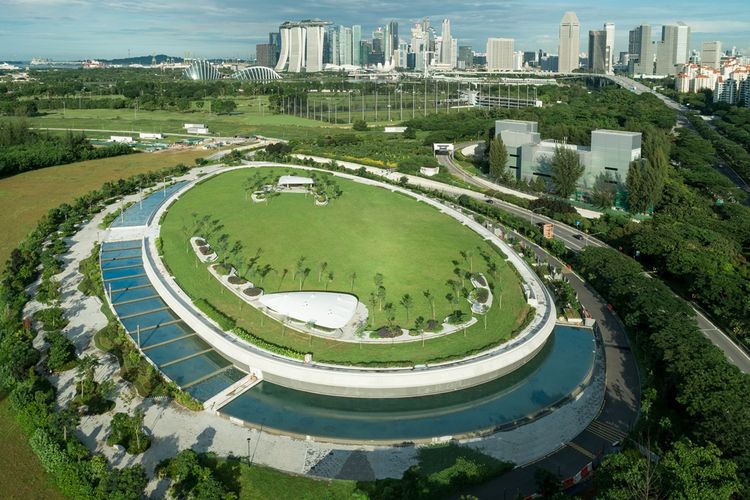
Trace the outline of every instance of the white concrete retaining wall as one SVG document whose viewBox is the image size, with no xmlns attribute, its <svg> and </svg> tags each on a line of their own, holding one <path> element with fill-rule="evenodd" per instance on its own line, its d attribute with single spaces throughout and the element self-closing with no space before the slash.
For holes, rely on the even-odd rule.
<svg viewBox="0 0 750 500">
<path fill-rule="evenodd" d="M 484 383 L 516 369 L 532 359 L 545 344 L 555 327 L 554 304 L 549 293 L 529 266 L 508 245 L 482 226 L 463 214 L 436 201 L 397 186 L 338 172 L 330 172 L 336 176 L 406 194 L 435 207 L 473 230 L 503 251 L 539 300 L 535 316 L 531 322 L 520 334 L 500 346 L 462 360 L 426 366 L 372 369 L 336 366 L 317 363 L 305 364 L 301 361 L 276 355 L 260 349 L 221 329 L 193 306 L 190 299 L 169 274 L 158 256 L 155 244 L 161 214 L 184 192 L 196 184 L 187 185 L 161 206 L 152 219 L 153 223 L 144 241 L 144 268 L 154 287 L 165 302 L 199 335 L 217 350 L 240 365 L 246 371 L 253 369 L 261 370 L 265 380 L 289 387 L 326 395 L 375 398 L 396 397 L 409 397 L 447 392 Z M 223 169 L 211 175 L 238 169 L 268 166 L 293 167 L 289 165 L 258 162 L 252 165 Z M 292 166 L 299 169 L 321 171 L 310 167 Z"/>
</svg>

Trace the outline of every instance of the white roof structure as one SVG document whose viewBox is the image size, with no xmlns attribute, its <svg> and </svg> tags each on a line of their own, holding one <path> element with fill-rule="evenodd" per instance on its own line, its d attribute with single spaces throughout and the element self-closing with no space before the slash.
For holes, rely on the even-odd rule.
<svg viewBox="0 0 750 500">
<path fill-rule="evenodd" d="M 348 324 L 354 316 L 358 302 L 356 297 L 349 294 L 330 292 L 286 292 L 267 294 L 260 297 L 259 303 L 275 312 L 301 322 L 313 322 L 318 326 L 330 329 L 336 329 L 341 328 Z"/>
<path fill-rule="evenodd" d="M 290 186 L 309 185 L 314 185 L 314 180 L 308 177 L 297 176 L 289 175 L 284 175 L 279 178 L 278 185 Z"/>
</svg>

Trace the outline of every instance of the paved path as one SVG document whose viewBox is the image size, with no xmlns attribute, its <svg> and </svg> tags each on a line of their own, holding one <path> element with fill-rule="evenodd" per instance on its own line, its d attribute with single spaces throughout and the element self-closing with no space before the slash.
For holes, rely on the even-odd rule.
<svg viewBox="0 0 750 500">
<path fill-rule="evenodd" d="M 97 132 L 100 133 L 112 133 L 135 134 L 139 134 L 144 131 L 128 130 L 120 130 L 98 129 L 68 128 L 64 128 L 58 127 L 54 128 L 50 127 L 34 127 L 31 129 L 38 130 L 63 131 Z M 217 136 L 210 134 L 200 134 L 202 135 L 194 134 L 170 133 L 162 132 L 162 135 L 167 136 L 199 138 L 205 139 L 208 138 L 216 138 Z"/>
<path fill-rule="evenodd" d="M 631 353 L 628 339 L 624 327 L 617 316 L 608 308 L 606 303 L 593 289 L 574 273 L 569 272 L 565 275 L 577 293 L 580 302 L 596 320 L 604 347 L 606 368 L 606 386 L 604 403 L 596 419 L 579 434 L 554 453 L 534 463 L 518 468 L 506 475 L 465 492 L 481 498 L 515 497 L 519 494 L 530 494 L 536 490 L 534 473 L 537 468 L 543 468 L 564 478 L 573 476 L 584 466 L 602 455 L 614 442 L 623 440 L 638 417 L 640 401 L 640 382 L 635 356 Z M 566 268 L 563 263 L 540 247 L 514 233 L 516 237 L 524 240 L 542 262 L 549 262 L 560 269 Z"/>
<path fill-rule="evenodd" d="M 416 463 L 416 447 L 388 447 L 336 445 L 275 435 L 248 429 L 208 411 L 195 412 L 184 409 L 170 400 L 139 397 L 131 385 L 120 377 L 117 359 L 111 355 L 100 351 L 93 345 L 93 334 L 107 323 L 98 299 L 84 296 L 77 288 L 83 276 L 77 271 L 80 261 L 89 256 L 94 242 L 103 240 L 104 232 L 97 227 L 105 214 L 118 208 L 119 202 L 96 216 L 68 241 L 71 249 L 63 255 L 64 269 L 57 277 L 61 282 L 62 305 L 70 322 L 63 331 L 75 344 L 80 355 L 91 354 L 99 358 L 101 364 L 96 370 L 96 380 L 113 379 L 117 386 L 116 408 L 111 413 L 84 417 L 76 433 L 91 451 L 104 454 L 116 468 L 142 463 L 151 479 L 146 492 L 152 498 L 164 498 L 169 483 L 153 477 L 155 466 L 161 461 L 185 449 L 214 452 L 220 456 L 250 456 L 252 461 L 284 471 L 321 477 L 363 480 L 390 477 L 400 477 L 407 468 Z M 548 453 L 551 443 L 569 443 L 593 419 L 599 410 L 605 387 L 603 370 L 599 369 L 588 387 L 575 399 L 550 414 L 524 426 L 465 443 L 497 458 L 522 464 L 536 460 Z M 113 413 L 119 411 L 131 411 L 139 408 L 145 410 L 145 426 L 152 437 L 152 445 L 144 454 L 133 456 L 119 452 L 105 443 Z M 58 390 L 57 405 L 66 404 L 74 394 L 74 369 L 49 378 Z M 179 180 L 193 180 L 202 172 L 211 172 L 221 167 L 213 166 L 193 171 Z M 32 300 L 27 306 L 24 314 L 29 315 L 44 306 Z M 138 200 L 137 194 L 125 197 L 125 202 Z M 37 347 L 43 347 L 43 336 L 38 336 Z"/>
</svg>

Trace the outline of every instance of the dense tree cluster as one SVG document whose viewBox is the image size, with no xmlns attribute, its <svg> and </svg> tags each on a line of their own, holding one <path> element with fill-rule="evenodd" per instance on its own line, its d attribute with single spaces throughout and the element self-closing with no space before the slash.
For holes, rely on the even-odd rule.
<svg viewBox="0 0 750 500">
<path fill-rule="evenodd" d="M 723 353 L 709 342 L 699 329 L 689 306 L 660 281 L 647 275 L 637 262 L 613 249 L 588 247 L 577 255 L 576 266 L 582 277 L 590 283 L 613 305 L 626 325 L 647 369 L 647 378 L 656 394 L 649 399 L 660 406 L 644 410 L 648 427 L 643 431 L 658 450 L 669 450 L 673 442 L 687 436 L 700 446 L 710 447 L 712 443 L 719 447 L 724 457 L 734 461 L 746 492 L 750 486 L 750 445 L 746 438 L 750 430 L 750 379 L 727 361 Z"/>
<path fill-rule="evenodd" d="M 124 144 L 117 144 L 110 146 L 94 148 L 83 134 L 69 133 L 63 137 L 43 135 L 30 130 L 24 122 L 2 122 L 0 126 L 0 178 L 40 168 L 86 160 L 110 157 L 133 153 L 133 149 Z"/>
<path fill-rule="evenodd" d="M 41 354 L 32 344 L 37 333 L 22 322 L 23 309 L 28 299 L 25 289 L 49 268 L 55 268 L 56 254 L 66 249 L 59 237 L 99 211 L 103 203 L 161 179 L 166 175 L 184 173 L 187 167 L 179 166 L 170 171 L 141 175 L 114 183 L 107 183 L 100 189 L 76 199 L 72 205 L 64 204 L 48 212 L 20 245 L 10 254 L 0 281 L 0 391 L 6 393 L 12 410 L 21 428 L 29 437 L 30 445 L 45 469 L 49 472 L 64 495 L 73 498 L 110 498 L 139 499 L 146 484 L 146 474 L 141 466 L 110 470 L 105 457 L 92 455 L 72 431 L 77 426 L 80 411 L 72 407 L 56 408 L 54 387 L 35 370 Z M 55 338 L 64 324 L 59 310 L 52 308 L 38 314 L 37 318 L 52 338 L 47 366 L 51 369 L 69 369 L 70 344 L 64 340 Z M 97 360 L 84 357 L 78 363 L 75 401 L 90 404 L 102 395 L 103 383 L 92 379 Z"/>
</svg>

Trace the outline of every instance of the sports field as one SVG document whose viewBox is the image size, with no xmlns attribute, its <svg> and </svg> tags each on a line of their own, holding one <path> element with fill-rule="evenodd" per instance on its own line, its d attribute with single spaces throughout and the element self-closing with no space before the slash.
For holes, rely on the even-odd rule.
<svg viewBox="0 0 750 500">
<path fill-rule="evenodd" d="M 348 129 L 348 126 L 340 125 L 321 126 L 321 122 L 308 118 L 271 113 L 268 107 L 268 100 L 266 95 L 246 98 L 233 98 L 237 105 L 235 112 L 228 114 L 219 114 L 211 113 L 206 109 L 187 112 L 171 111 L 151 111 L 127 109 L 61 109 L 48 111 L 38 116 L 24 119 L 33 127 L 47 128 L 59 128 L 170 133 L 185 133 L 184 123 L 205 123 L 213 134 L 227 136 L 256 134 L 287 139 L 296 139 L 310 136 L 327 135 Z"/>
<path fill-rule="evenodd" d="M 312 350 L 317 360 L 344 363 L 378 362 L 410 364 L 437 360 L 475 351 L 508 338 L 524 320 L 528 310 L 516 275 L 499 254 L 478 235 L 447 216 L 407 196 L 341 179 L 335 179 L 344 193 L 325 207 L 314 206 L 313 197 L 302 194 L 283 194 L 266 203 L 247 202 L 243 185 L 255 170 L 238 170 L 210 179 L 183 195 L 168 212 L 162 227 L 164 259 L 180 284 L 193 298 L 203 298 L 236 320 L 239 326 L 274 343 L 287 346 L 302 352 Z M 420 342 L 396 345 L 356 345 L 316 338 L 294 332 L 266 318 L 228 293 L 198 262 L 192 250 L 187 251 L 187 239 L 195 222 L 206 215 L 222 227 L 208 239 L 215 242 L 226 233 L 230 249 L 238 240 L 243 246 L 237 261 L 240 273 L 245 273 L 250 259 L 259 254 L 255 269 L 269 265 L 272 269 L 260 283 L 258 275 L 247 276 L 268 292 L 295 290 L 327 290 L 353 293 L 370 308 L 374 328 L 386 325 L 386 312 L 369 304 L 371 294 L 377 291 L 374 276 L 382 273 L 386 295 L 383 303 L 393 302 L 396 314 L 395 322 L 405 328 L 412 328 L 416 317 L 433 318 L 432 306 L 422 293 L 429 289 L 434 297 L 435 318 L 440 321 L 457 308 L 469 314 L 469 302 L 462 298 L 451 302 L 448 295 L 456 292 L 447 281 L 454 280 L 469 290 L 473 288 L 468 279 L 460 278 L 464 271 L 483 272 L 495 286 L 495 303 L 487 315 L 486 328 L 483 319 L 465 332 Z M 483 253 L 497 265 L 496 277 L 491 279 Z M 310 269 L 307 278 L 300 280 L 297 262 L 303 257 L 302 268 Z M 299 172 L 292 169 L 262 169 L 276 175 Z M 408 311 L 400 302 L 405 293 L 411 296 L 412 304 Z"/>
</svg>

